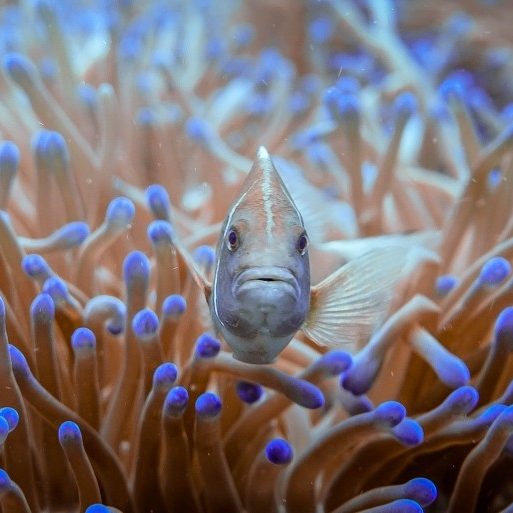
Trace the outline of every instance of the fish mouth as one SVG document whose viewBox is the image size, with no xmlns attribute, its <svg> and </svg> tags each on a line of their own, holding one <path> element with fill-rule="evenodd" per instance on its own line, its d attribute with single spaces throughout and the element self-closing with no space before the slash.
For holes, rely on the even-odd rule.
<svg viewBox="0 0 513 513">
<path fill-rule="evenodd" d="M 241 272 L 234 281 L 233 290 L 234 296 L 246 289 L 250 289 L 254 287 L 263 286 L 281 286 L 295 297 L 299 297 L 299 286 L 295 277 L 289 269 L 278 267 L 263 266 L 261 267 L 252 267 Z"/>
</svg>

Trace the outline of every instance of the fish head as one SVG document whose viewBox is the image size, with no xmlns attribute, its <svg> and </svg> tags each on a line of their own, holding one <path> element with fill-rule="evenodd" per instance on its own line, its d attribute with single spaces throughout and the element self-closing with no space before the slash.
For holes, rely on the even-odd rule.
<svg viewBox="0 0 513 513">
<path fill-rule="evenodd" d="M 300 214 L 265 148 L 261 147 L 258 151 L 256 160 L 245 181 L 239 196 L 232 206 L 223 226 L 217 248 L 214 278 L 210 306 L 214 324 L 233 351 L 235 358 L 250 363 L 270 363 L 286 346 L 303 323 L 308 312 L 310 299 L 310 273 L 308 253 L 308 237 Z"/>
</svg>

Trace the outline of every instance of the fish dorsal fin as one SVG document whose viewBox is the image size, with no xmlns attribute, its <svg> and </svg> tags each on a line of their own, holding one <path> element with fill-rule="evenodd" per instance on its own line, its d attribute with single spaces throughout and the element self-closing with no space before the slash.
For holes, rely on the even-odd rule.
<svg viewBox="0 0 513 513">
<path fill-rule="evenodd" d="M 399 280 L 407 258 L 407 251 L 400 247 L 389 247 L 370 251 L 342 266 L 311 289 L 311 300 L 309 314 L 302 328 L 303 332 L 312 340 L 318 344 L 330 347 L 339 347 L 348 343 L 361 343 L 369 338 L 376 327 L 383 319 L 389 308 L 395 285 Z"/>
</svg>

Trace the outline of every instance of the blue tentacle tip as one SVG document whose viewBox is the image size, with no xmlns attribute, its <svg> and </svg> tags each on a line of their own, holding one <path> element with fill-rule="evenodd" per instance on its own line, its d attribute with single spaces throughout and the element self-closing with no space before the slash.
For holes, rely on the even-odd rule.
<svg viewBox="0 0 513 513">
<path fill-rule="evenodd" d="M 96 338 L 94 333 L 88 328 L 84 327 L 76 328 L 71 337 L 71 342 L 72 346 L 75 351 L 81 351 L 85 350 L 87 351 L 96 349 Z"/>
<path fill-rule="evenodd" d="M 4 407 L 0 409 L 0 416 L 4 418 L 7 422 L 9 427 L 9 431 L 13 430 L 17 427 L 20 418 L 19 414 L 17 410 L 11 407 Z"/>
<path fill-rule="evenodd" d="M 200 395 L 196 401 L 195 406 L 196 413 L 202 418 L 210 418 L 215 417 L 221 412 L 222 404 L 220 398 L 215 393 L 207 392 Z"/>
<path fill-rule="evenodd" d="M 185 312 L 187 305 L 186 301 L 184 297 L 178 294 L 172 294 L 164 299 L 162 306 L 162 310 L 163 316 L 168 318 L 177 319 Z"/>
<path fill-rule="evenodd" d="M 217 356 L 221 348 L 221 342 L 207 333 L 200 335 L 196 342 L 195 355 L 201 358 L 211 358 Z"/>
<path fill-rule="evenodd" d="M 189 397 L 187 389 L 181 386 L 176 386 L 169 391 L 164 402 L 163 409 L 163 414 L 173 417 L 180 416 L 185 410 L 188 404 Z"/>
<path fill-rule="evenodd" d="M 132 321 L 132 328 L 134 333 L 139 339 L 144 340 L 149 339 L 155 335 L 159 327 L 159 320 L 157 315 L 152 310 L 148 308 L 144 308 L 135 314 Z"/>
<path fill-rule="evenodd" d="M 175 383 L 178 376 L 178 369 L 176 365 L 170 362 L 165 362 L 158 366 L 154 372 L 153 377 L 153 386 L 157 388 L 169 388 Z"/>
<path fill-rule="evenodd" d="M 79 426 L 75 422 L 71 421 L 64 421 L 60 426 L 58 430 L 58 435 L 59 443 L 62 445 L 70 444 L 81 443 L 82 439 L 82 435 Z"/>
<path fill-rule="evenodd" d="M 258 401 L 262 397 L 263 393 L 263 387 L 259 384 L 243 381 L 238 381 L 236 385 L 236 390 L 237 394 L 242 401 L 249 404 L 252 404 Z"/>
<path fill-rule="evenodd" d="M 266 445 L 265 452 L 266 458 L 272 463 L 276 465 L 284 465 L 290 462 L 293 458 L 293 450 L 291 445 L 287 441 L 283 439 L 278 438 L 272 440 Z"/>
</svg>

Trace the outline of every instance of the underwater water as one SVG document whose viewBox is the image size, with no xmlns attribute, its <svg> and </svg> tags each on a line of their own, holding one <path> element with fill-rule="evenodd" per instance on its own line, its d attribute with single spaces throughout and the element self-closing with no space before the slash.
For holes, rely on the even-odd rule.
<svg viewBox="0 0 513 513">
<path fill-rule="evenodd" d="M 0 507 L 1 513 L 204 513 L 430 513 L 513 513 L 513 271 L 513 12 L 507 1 L 463 0 L 117 0 L 7 0 L 0 3 Z"/>
</svg>

